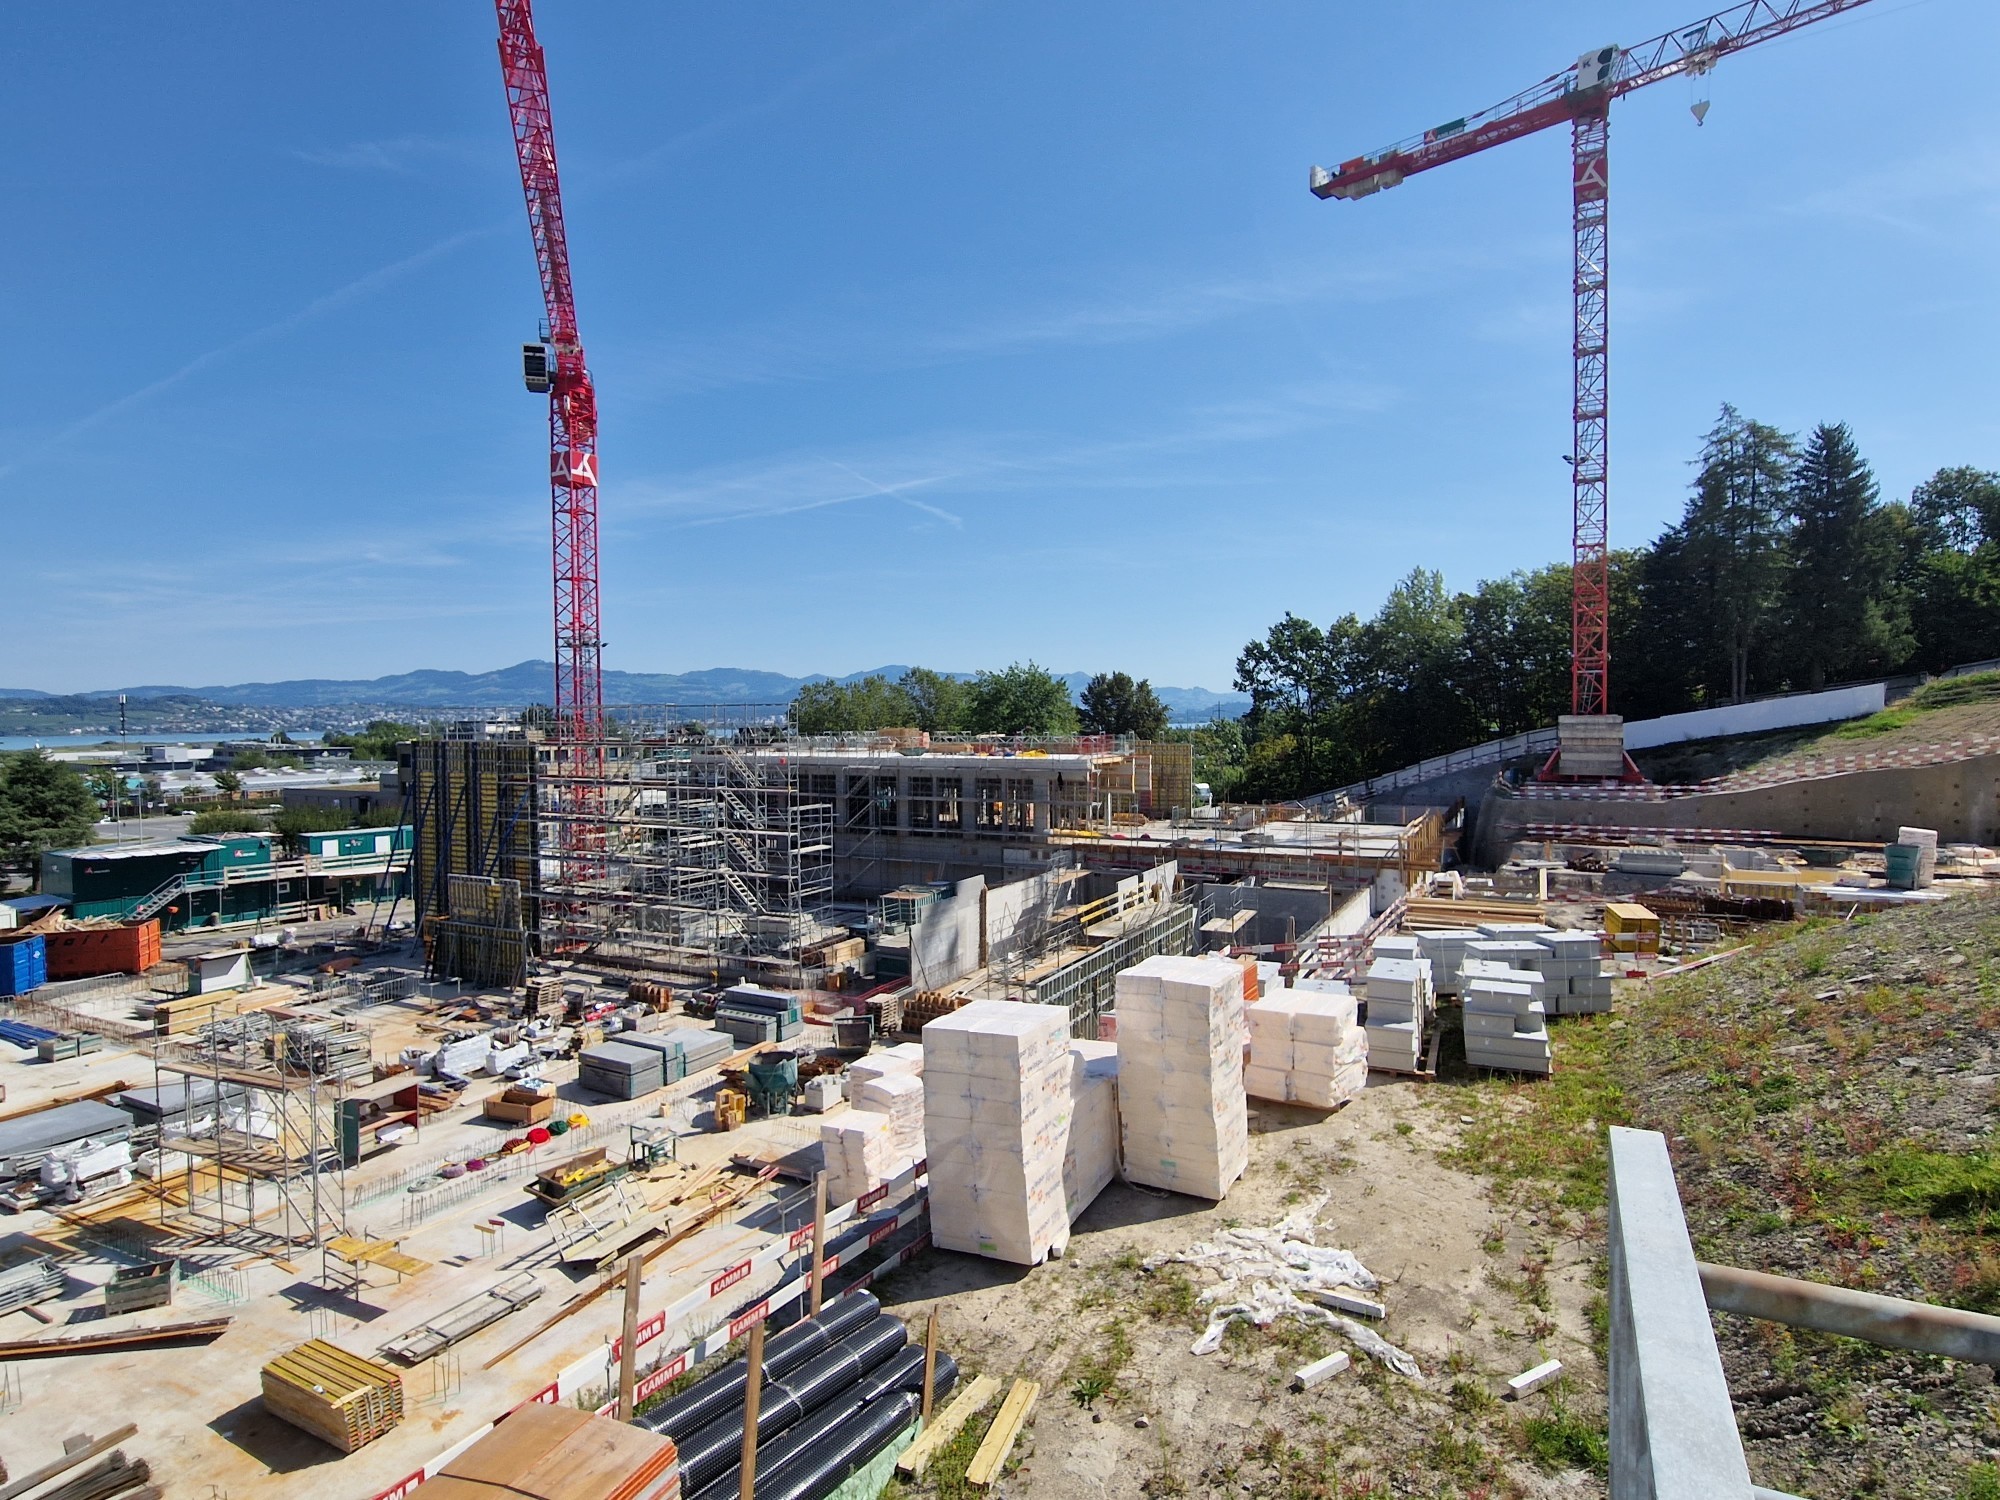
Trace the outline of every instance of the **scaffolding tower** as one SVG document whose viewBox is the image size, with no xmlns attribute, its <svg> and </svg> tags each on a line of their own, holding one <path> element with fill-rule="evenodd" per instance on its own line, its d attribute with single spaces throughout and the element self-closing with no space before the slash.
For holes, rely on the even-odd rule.
<svg viewBox="0 0 2000 1500">
<path fill-rule="evenodd" d="M 181 1159 L 180 1215 L 211 1242 L 246 1248 L 322 1248 L 346 1231 L 347 1193 L 336 1116 L 348 1082 L 370 1072 L 367 1034 L 344 1022 L 279 1022 L 266 1012 L 216 1016 L 189 1039 L 156 1039 L 154 1050 L 156 1097 L 164 1097 L 168 1078 L 182 1085 L 180 1112 L 163 1119 L 158 1143 L 163 1161 Z"/>
<path fill-rule="evenodd" d="M 598 806 L 605 830 L 603 858 L 591 865 L 544 860 L 540 892 L 544 954 L 549 952 L 548 920 L 559 914 L 565 936 L 594 960 L 706 975 L 754 971 L 778 979 L 799 968 L 802 954 L 834 932 L 826 918 L 833 886 L 834 799 L 816 794 L 790 756 L 764 754 L 727 741 L 684 735 L 660 741 L 629 743 L 609 762 Z"/>
</svg>

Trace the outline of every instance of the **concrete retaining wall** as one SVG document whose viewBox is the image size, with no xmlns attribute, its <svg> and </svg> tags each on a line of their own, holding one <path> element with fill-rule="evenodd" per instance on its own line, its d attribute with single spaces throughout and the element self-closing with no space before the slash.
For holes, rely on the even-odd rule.
<svg viewBox="0 0 2000 1500">
<path fill-rule="evenodd" d="M 1848 720 L 1878 712 L 1885 707 L 1887 684 L 1878 682 L 1669 715 L 1625 724 L 1625 744 L 1628 751 L 1686 742 Z"/>
<path fill-rule="evenodd" d="M 1584 799 L 1488 797 L 1482 806 L 1476 843 L 1478 859 L 1489 866 L 1502 860 L 1518 829 L 1527 824 L 1566 824 L 1608 828 L 1771 829 L 1794 838 L 1887 842 L 1905 825 L 1935 828 L 1943 842 L 1994 843 L 2000 836 L 2000 755 L 1988 755 L 1932 766 L 1886 768 L 1737 791 L 1702 794 L 1662 801 L 1599 801 Z"/>
</svg>

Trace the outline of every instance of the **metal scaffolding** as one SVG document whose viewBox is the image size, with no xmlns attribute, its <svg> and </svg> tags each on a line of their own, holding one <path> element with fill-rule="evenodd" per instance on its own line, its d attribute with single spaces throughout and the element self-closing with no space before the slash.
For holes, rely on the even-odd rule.
<svg viewBox="0 0 2000 1500">
<path fill-rule="evenodd" d="M 688 735 L 652 742 L 626 742 L 607 767 L 597 809 L 605 831 L 602 858 L 589 861 L 542 861 L 543 953 L 549 953 L 547 922 L 558 915 L 567 941 L 596 961 L 629 963 L 695 974 L 755 971 L 777 977 L 800 967 L 801 954 L 834 931 L 825 919 L 833 888 L 834 798 L 817 794 L 789 756 L 757 754 L 736 744 Z"/>
<path fill-rule="evenodd" d="M 219 1003 L 217 1017 L 186 1039 L 157 1039 L 154 1049 L 156 1097 L 166 1099 L 168 1078 L 180 1084 L 179 1106 L 163 1118 L 158 1144 L 163 1160 L 182 1159 L 179 1214 L 210 1241 L 239 1246 L 319 1248 L 346 1231 L 347 1194 L 336 1117 L 349 1078 L 368 1072 L 367 1034 L 341 1022 L 281 1023 L 262 1011 L 230 1016 Z"/>
</svg>

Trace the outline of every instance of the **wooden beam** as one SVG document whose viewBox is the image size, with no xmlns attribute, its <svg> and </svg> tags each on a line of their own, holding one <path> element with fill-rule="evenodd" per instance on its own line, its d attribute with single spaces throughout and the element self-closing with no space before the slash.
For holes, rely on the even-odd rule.
<svg viewBox="0 0 2000 1500">
<path fill-rule="evenodd" d="M 63 1336 L 47 1339 L 0 1343 L 0 1359 L 21 1358 L 89 1352 L 219 1336 L 232 1322 L 230 1315 L 207 1319 L 111 1332 L 96 1332 Z"/>
<path fill-rule="evenodd" d="M 933 1304 L 927 1321 L 920 1415 L 924 1426 L 928 1427 L 932 1413 L 939 1326 L 938 1308 Z"/>
<path fill-rule="evenodd" d="M 810 1297 L 809 1316 L 817 1316 L 821 1309 L 823 1296 L 825 1235 L 828 1188 L 827 1174 L 823 1169 L 815 1176 L 815 1191 L 810 1278 Z"/>
<path fill-rule="evenodd" d="M 633 1419 L 635 1400 L 635 1368 L 637 1335 L 644 1256 L 636 1251 L 626 1260 L 621 1348 L 620 1352 L 617 1420 L 628 1423 Z"/>
<path fill-rule="evenodd" d="M 1018 1435 L 1030 1416 L 1039 1394 L 1039 1383 L 1017 1378 L 1013 1383 L 1001 1407 L 966 1472 L 967 1483 L 979 1488 L 989 1487 L 999 1476 Z"/>
<path fill-rule="evenodd" d="M 107 1435 L 67 1453 L 63 1457 L 0 1488 L 0 1500 L 14 1500 L 48 1480 L 136 1435 L 137 1425 L 127 1424 Z"/>
<path fill-rule="evenodd" d="M 755 1477 L 766 1327 L 767 1320 L 761 1318 L 751 1327 L 746 1358 L 746 1382 L 744 1423 L 740 1453 L 739 1500 L 754 1500 Z"/>
<path fill-rule="evenodd" d="M 1000 1381 L 989 1375 L 980 1375 L 954 1397 L 898 1459 L 897 1470 L 920 1480 L 933 1458 L 1000 1389 Z"/>
</svg>

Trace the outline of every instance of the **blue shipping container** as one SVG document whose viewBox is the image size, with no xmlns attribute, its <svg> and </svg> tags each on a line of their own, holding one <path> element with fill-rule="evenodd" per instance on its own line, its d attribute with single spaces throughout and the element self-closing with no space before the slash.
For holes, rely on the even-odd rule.
<svg viewBox="0 0 2000 1500">
<path fill-rule="evenodd" d="M 10 942 L 0 942 L 0 996 L 24 995 L 43 985 L 47 979 L 46 945 L 43 937 L 37 934 L 26 938 Z"/>
</svg>

